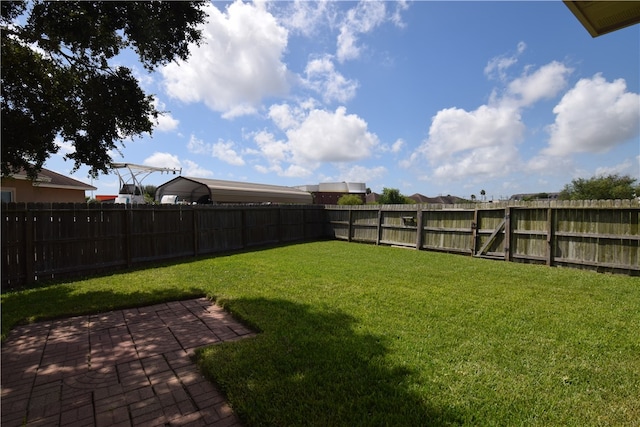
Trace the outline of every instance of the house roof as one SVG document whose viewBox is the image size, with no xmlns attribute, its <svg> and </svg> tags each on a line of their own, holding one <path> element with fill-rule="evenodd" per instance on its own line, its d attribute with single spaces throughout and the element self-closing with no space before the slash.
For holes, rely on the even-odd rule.
<svg viewBox="0 0 640 427">
<path fill-rule="evenodd" d="M 454 196 L 449 195 L 445 196 L 432 197 L 428 197 L 418 193 L 408 197 L 413 200 L 414 200 L 418 203 L 435 204 L 453 204 L 460 203 L 464 202 L 464 199 Z"/>
<path fill-rule="evenodd" d="M 242 182 L 208 179 L 182 176 L 173 179 L 159 186 L 156 190 L 155 200 L 160 201 L 164 195 L 177 195 L 181 201 L 195 202 L 202 197 L 208 196 L 215 203 L 279 203 L 312 204 L 312 194 L 302 190 L 290 187 Z"/>
<path fill-rule="evenodd" d="M 463 203 L 465 200 L 456 196 L 452 196 L 450 195 L 446 196 L 430 197 L 425 196 L 419 193 L 416 193 L 407 197 L 413 200 L 417 203 L 422 204 L 450 204 Z M 366 195 L 366 203 L 377 203 L 381 196 L 380 194 L 373 192 Z"/>
<path fill-rule="evenodd" d="M 371 193 L 366 194 L 365 198 L 365 202 L 368 203 L 377 203 L 379 200 L 381 196 L 380 194 L 373 192 L 369 192 Z"/>
<path fill-rule="evenodd" d="M 640 23 L 640 2 L 636 1 L 574 1 L 564 0 L 565 5 L 567 6 L 589 33 L 593 37 L 595 37 L 621 29 L 632 25 Z"/>
<path fill-rule="evenodd" d="M 42 167 L 32 185 L 44 188 L 51 188 L 68 189 L 86 191 L 93 191 L 98 189 L 91 185 L 86 184 L 82 182 L 69 177 L 44 168 Z M 13 175 L 9 178 L 20 180 L 31 180 L 27 175 L 26 171 L 22 170 L 20 172 Z"/>
<path fill-rule="evenodd" d="M 415 201 L 417 202 L 415 203 L 428 203 L 429 198 L 419 193 L 416 193 L 408 197 L 411 199 Z"/>
</svg>

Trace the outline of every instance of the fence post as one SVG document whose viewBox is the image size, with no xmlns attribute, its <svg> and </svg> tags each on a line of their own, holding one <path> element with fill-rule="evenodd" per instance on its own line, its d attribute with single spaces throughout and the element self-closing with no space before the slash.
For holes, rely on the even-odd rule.
<svg viewBox="0 0 640 427">
<path fill-rule="evenodd" d="M 554 248 L 555 244 L 554 227 L 553 228 L 554 221 L 553 219 L 555 210 L 550 207 L 547 211 L 547 256 L 546 263 L 548 266 L 552 266 L 554 262 Z"/>
<path fill-rule="evenodd" d="M 307 210 L 307 206 L 303 206 L 299 209 L 301 209 L 302 223 L 302 240 L 306 242 L 307 230 L 306 232 L 307 225 L 306 227 L 306 222 L 307 214 L 306 216 Z"/>
<path fill-rule="evenodd" d="M 471 223 L 472 228 L 471 239 L 472 239 L 471 246 L 471 254 L 472 256 L 476 254 L 477 252 L 477 240 L 478 218 L 478 210 L 479 210 L 477 206 L 475 206 L 474 211 L 474 216 L 472 224 Z"/>
<path fill-rule="evenodd" d="M 423 213 L 422 208 L 419 204 L 416 212 L 417 218 L 417 223 L 416 234 L 417 232 L 416 241 L 416 249 L 419 250 L 421 249 L 423 237 L 422 235 L 423 233 Z"/>
<path fill-rule="evenodd" d="M 242 249 L 246 249 L 247 247 L 247 226 L 246 228 L 247 218 L 246 220 L 247 210 L 242 208 L 241 213 L 241 245 Z"/>
<path fill-rule="evenodd" d="M 25 204 L 24 217 L 24 230 L 25 250 L 24 254 L 25 268 L 24 270 L 25 274 L 25 281 L 28 286 L 35 281 L 34 260 L 34 246 L 33 223 L 33 215 L 30 209 L 29 210 Z"/>
<path fill-rule="evenodd" d="M 192 221 L 193 243 L 193 247 L 194 257 L 197 257 L 199 254 L 199 237 L 198 239 L 199 231 L 199 222 L 200 210 L 193 206 L 191 207 L 192 215 Z"/>
<path fill-rule="evenodd" d="M 131 245 L 132 247 L 133 218 L 133 214 L 132 210 L 130 206 L 125 204 L 122 211 L 124 216 L 124 237 L 125 239 L 124 244 L 125 260 L 127 268 L 130 268 L 132 265 L 132 252 Z"/>
<path fill-rule="evenodd" d="M 511 243 L 511 223 L 510 219 L 511 213 L 511 208 L 506 206 L 505 211 L 505 236 L 504 257 L 505 261 L 511 261 L 511 247 L 510 249 Z"/>
<path fill-rule="evenodd" d="M 277 229 L 277 241 L 278 243 L 282 243 L 284 239 L 284 235 L 283 228 L 284 228 L 283 223 L 282 216 L 283 218 L 282 211 L 283 207 L 279 205 L 276 208 L 277 221 L 276 225 Z"/>
<path fill-rule="evenodd" d="M 376 241 L 376 245 L 380 244 L 382 229 L 382 217 L 383 219 L 382 210 L 382 205 L 379 205 L 377 211 L 378 209 L 377 224 Z"/>
</svg>

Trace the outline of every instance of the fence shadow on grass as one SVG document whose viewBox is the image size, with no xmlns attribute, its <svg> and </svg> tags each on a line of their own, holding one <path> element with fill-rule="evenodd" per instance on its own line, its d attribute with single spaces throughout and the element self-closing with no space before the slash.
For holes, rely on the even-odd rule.
<svg viewBox="0 0 640 427">
<path fill-rule="evenodd" d="M 248 426 L 319 426 L 446 425 L 459 424 L 460 420 L 450 409 L 433 407 L 426 397 L 411 391 L 411 383 L 417 381 L 417 375 L 411 368 L 391 366 L 385 356 L 389 351 L 386 339 L 359 330 L 358 320 L 343 312 L 326 307 L 322 309 L 289 301 L 259 298 L 233 300 L 223 304 L 238 317 L 263 331 L 254 339 L 201 348 L 196 355 L 203 372 L 226 392 L 234 409 Z"/>
<path fill-rule="evenodd" d="M 179 288 L 174 287 L 158 288 L 148 292 L 140 291 L 93 290 L 86 292 L 78 292 L 72 285 L 58 284 L 33 289 L 23 292 L 8 293 L 2 295 L 2 338 L 3 342 L 11 329 L 17 325 L 37 321 L 57 319 L 64 317 L 99 313 L 114 310 L 146 306 L 164 302 L 201 297 L 205 295 L 204 291 L 195 287 L 187 288 Z"/>
</svg>

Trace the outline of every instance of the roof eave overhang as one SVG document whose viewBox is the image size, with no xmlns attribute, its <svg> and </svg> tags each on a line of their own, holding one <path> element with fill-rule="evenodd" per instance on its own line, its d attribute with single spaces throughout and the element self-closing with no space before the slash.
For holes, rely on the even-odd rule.
<svg viewBox="0 0 640 427">
<path fill-rule="evenodd" d="M 93 191 L 97 190 L 97 187 L 89 186 L 80 186 L 58 185 L 52 184 L 42 183 L 37 182 L 33 184 L 34 187 L 51 188 L 69 190 Z"/>
<path fill-rule="evenodd" d="M 584 1 L 562 0 L 565 4 L 589 33 L 593 37 L 597 37 L 630 26 L 640 23 L 640 2 L 636 1 Z"/>
</svg>

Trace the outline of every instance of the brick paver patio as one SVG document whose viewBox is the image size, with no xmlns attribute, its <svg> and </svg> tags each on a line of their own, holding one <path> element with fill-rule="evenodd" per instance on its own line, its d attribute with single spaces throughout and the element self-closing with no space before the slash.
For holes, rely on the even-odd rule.
<svg viewBox="0 0 640 427">
<path fill-rule="evenodd" d="M 235 320 L 223 310 L 204 298 L 166 303 L 145 307 L 32 324 L 15 328 L 3 344 L 1 358 L 1 423 L 3 427 L 23 426 L 238 426 L 239 421 L 219 391 L 200 374 L 191 357 L 195 348 L 218 342 L 253 336 L 253 332 Z"/>
</svg>

